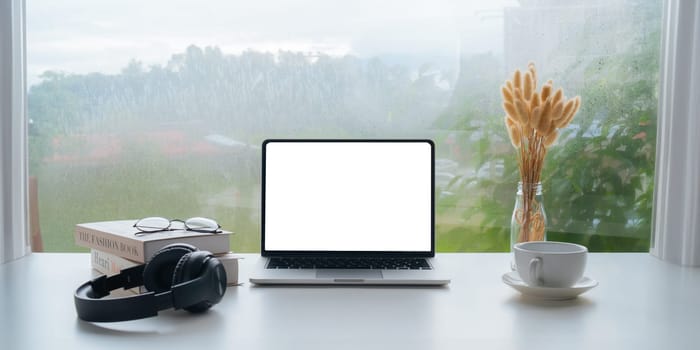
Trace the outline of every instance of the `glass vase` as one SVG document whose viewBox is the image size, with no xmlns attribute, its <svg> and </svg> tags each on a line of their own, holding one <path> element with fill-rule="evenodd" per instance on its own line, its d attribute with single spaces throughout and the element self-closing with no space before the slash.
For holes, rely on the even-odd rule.
<svg viewBox="0 0 700 350">
<path fill-rule="evenodd" d="M 541 183 L 525 183 L 519 182 L 516 196 L 515 205 L 511 219 L 510 240 L 510 244 L 511 252 L 516 243 L 531 241 L 542 241 L 546 240 L 546 232 L 547 220 L 543 200 Z"/>
</svg>

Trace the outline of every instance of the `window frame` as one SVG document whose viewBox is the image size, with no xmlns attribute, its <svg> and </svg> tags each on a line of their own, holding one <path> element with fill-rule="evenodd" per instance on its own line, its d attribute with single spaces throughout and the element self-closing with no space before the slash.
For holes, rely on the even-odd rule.
<svg viewBox="0 0 700 350">
<path fill-rule="evenodd" d="M 675 0 L 665 0 L 663 5 L 658 124 L 654 203 L 650 253 L 660 258 L 686 265 L 700 265 L 700 219 L 693 210 L 699 206 L 697 196 L 700 189 L 700 162 L 687 153 L 687 157 L 673 157 L 673 150 L 680 149 L 691 150 L 700 148 L 700 138 L 692 137 L 699 124 L 695 117 L 700 111 L 700 63 L 700 45 L 686 45 L 700 37 L 700 4 Z M 0 11 L 0 23 L 5 27 L 0 33 L 0 84 L 1 165 L 0 182 L 2 188 L 0 195 L 0 228 L 4 232 L 0 239 L 0 262 L 6 262 L 30 253 L 27 218 L 27 162 L 26 57 L 26 0 L 11 0 L 0 4 L 4 11 Z"/>
<path fill-rule="evenodd" d="M 663 7 L 659 91 L 657 143 L 652 231 L 650 253 L 662 259 L 681 265 L 700 266 L 700 218 L 697 214 L 700 210 L 700 161 L 695 150 L 700 149 L 700 121 L 697 117 L 700 113 L 700 51 L 700 4 L 695 1 L 666 0 Z"/>
<path fill-rule="evenodd" d="M 26 101 L 26 69 L 25 0 L 12 0 L 0 3 L 0 51 L 0 143 L 2 151 L 0 158 L 2 169 L 0 173 L 0 228 L 3 232 L 0 238 L 0 262 L 5 262 L 19 258 L 29 253 L 27 215 L 27 179 L 28 169 Z"/>
</svg>

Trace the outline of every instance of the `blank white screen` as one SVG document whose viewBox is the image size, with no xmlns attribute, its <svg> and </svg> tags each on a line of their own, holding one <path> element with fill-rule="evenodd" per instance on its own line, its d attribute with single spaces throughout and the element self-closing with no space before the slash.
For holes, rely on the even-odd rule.
<svg viewBox="0 0 700 350">
<path fill-rule="evenodd" d="M 396 251 L 430 252 L 431 248 L 431 220 L 432 170 L 431 145 L 426 142 L 270 142 L 266 144 L 265 177 L 265 249 L 271 251 Z"/>
</svg>

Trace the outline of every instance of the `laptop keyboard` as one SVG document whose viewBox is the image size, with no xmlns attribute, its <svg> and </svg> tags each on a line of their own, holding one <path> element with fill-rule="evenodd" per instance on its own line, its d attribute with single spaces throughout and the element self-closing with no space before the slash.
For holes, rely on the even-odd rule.
<svg viewBox="0 0 700 350">
<path fill-rule="evenodd" d="M 432 268 L 424 258 L 361 258 L 319 257 L 272 257 L 269 261 L 266 269 L 355 269 L 410 270 L 429 270 Z"/>
</svg>

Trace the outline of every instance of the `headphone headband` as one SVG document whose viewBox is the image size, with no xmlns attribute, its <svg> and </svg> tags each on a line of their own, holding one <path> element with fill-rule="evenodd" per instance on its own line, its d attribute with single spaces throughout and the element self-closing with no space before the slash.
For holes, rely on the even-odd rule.
<svg viewBox="0 0 700 350">
<path fill-rule="evenodd" d="M 143 285 L 143 273 L 146 265 L 140 265 L 122 270 L 119 274 L 112 276 L 101 276 L 86 282 L 78 287 L 74 295 L 75 306 L 79 318 L 86 321 L 95 322 L 112 322 L 138 319 L 156 316 L 159 311 L 171 308 L 185 308 L 198 302 L 204 301 L 214 304 L 220 301 L 225 292 L 226 276 L 222 264 L 218 259 L 210 257 L 202 268 L 202 274 L 197 277 L 173 286 L 168 290 L 158 293 L 151 291 L 137 295 L 110 299 L 101 299 L 109 294 L 113 290 L 120 288 L 128 289 Z M 218 288 L 211 288 L 215 283 Z"/>
</svg>

